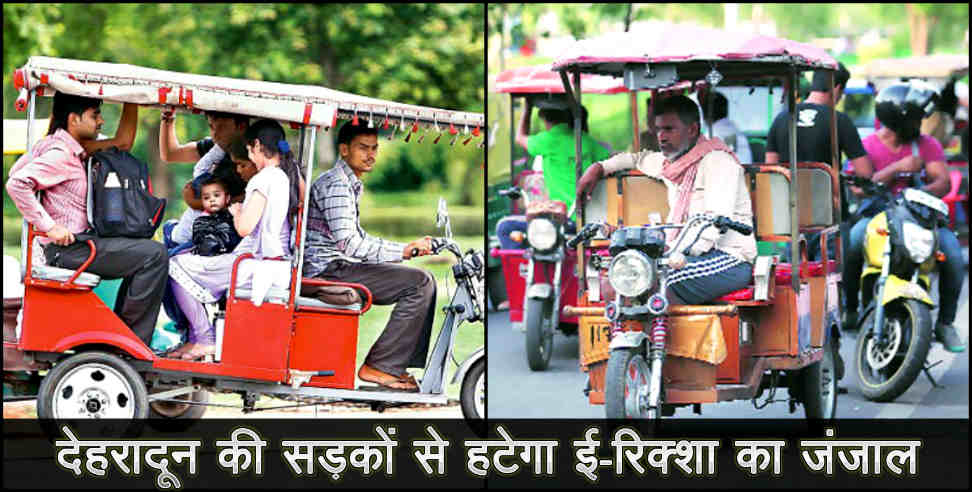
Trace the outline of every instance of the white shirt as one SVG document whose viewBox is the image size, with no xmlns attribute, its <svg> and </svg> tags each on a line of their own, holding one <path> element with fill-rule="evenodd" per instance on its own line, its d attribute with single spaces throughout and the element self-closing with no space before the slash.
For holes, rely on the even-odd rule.
<svg viewBox="0 0 972 492">
<path fill-rule="evenodd" d="M 712 128 L 713 136 L 721 139 L 728 146 L 733 149 L 740 162 L 744 164 L 752 163 L 752 153 L 746 135 L 740 131 L 736 125 L 728 118 L 723 118 L 713 123 Z"/>
</svg>

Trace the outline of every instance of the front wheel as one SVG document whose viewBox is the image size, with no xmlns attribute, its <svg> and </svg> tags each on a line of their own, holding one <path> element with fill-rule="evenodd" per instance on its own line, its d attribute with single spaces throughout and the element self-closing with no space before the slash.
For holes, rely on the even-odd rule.
<svg viewBox="0 0 972 492">
<path fill-rule="evenodd" d="M 485 412 L 485 379 L 484 375 L 485 363 L 485 359 L 479 359 L 469 370 L 465 376 L 461 387 L 460 398 L 463 415 L 466 420 L 479 420 L 484 418 Z"/>
<path fill-rule="evenodd" d="M 611 350 L 605 375 L 605 405 L 606 419 L 637 419 L 654 418 L 656 413 L 647 409 L 647 397 L 650 387 L 650 381 L 651 375 L 649 367 L 640 349 L 628 348 Z"/>
<path fill-rule="evenodd" d="M 910 299 L 898 299 L 886 305 L 883 330 L 887 339 L 882 343 L 874 338 L 874 309 L 869 313 L 862 325 L 862 332 L 858 338 L 855 354 L 860 389 L 866 398 L 873 401 L 884 402 L 893 401 L 911 386 L 923 368 L 931 344 L 932 328 L 930 309 L 926 304 Z"/>
<path fill-rule="evenodd" d="M 805 414 L 807 419 L 832 419 L 836 416 L 837 400 L 837 376 L 836 361 L 838 356 L 836 339 L 830 338 L 824 347 L 823 359 L 801 370 L 800 374 Z"/>
<path fill-rule="evenodd" d="M 526 351 L 528 363 L 531 370 L 536 371 L 542 371 L 548 367 L 551 356 L 553 341 L 553 332 L 548 327 L 552 314 L 548 312 L 552 310 L 552 299 L 534 299 L 527 299 L 526 334 Z"/>
<path fill-rule="evenodd" d="M 145 419 L 149 412 L 146 387 L 141 377 L 129 364 L 117 356 L 103 352 L 84 352 L 72 356 L 60 362 L 52 368 L 40 385 L 37 403 L 38 417 L 42 419 L 65 419 L 86 418 Z"/>
</svg>

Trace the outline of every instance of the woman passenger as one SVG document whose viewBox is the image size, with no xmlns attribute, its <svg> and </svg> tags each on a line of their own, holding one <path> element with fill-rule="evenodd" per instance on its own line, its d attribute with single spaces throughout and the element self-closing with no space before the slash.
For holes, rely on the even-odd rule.
<svg viewBox="0 0 972 492">
<path fill-rule="evenodd" d="M 245 253 L 252 253 L 257 259 L 241 261 L 237 277 L 237 288 L 253 288 L 252 298 L 256 304 L 261 303 L 264 295 L 271 286 L 285 288 L 289 285 L 290 265 L 288 261 L 259 261 L 265 258 L 285 257 L 291 255 L 289 243 L 291 228 L 290 218 L 297 212 L 299 192 L 299 171 L 281 125 L 275 121 L 264 119 L 250 126 L 244 136 L 248 157 L 257 171 L 249 177 L 246 173 L 248 165 L 238 155 L 234 160 L 244 180 L 249 179 L 243 204 L 235 203 L 229 207 L 237 231 L 243 239 L 232 253 L 207 257 L 194 254 L 183 254 L 170 259 L 169 270 L 176 301 L 189 320 L 190 328 L 188 344 L 168 357 L 179 356 L 187 361 L 210 358 L 215 352 L 215 331 L 209 320 L 203 304 L 216 302 L 228 290 L 233 266 L 237 257 Z"/>
</svg>

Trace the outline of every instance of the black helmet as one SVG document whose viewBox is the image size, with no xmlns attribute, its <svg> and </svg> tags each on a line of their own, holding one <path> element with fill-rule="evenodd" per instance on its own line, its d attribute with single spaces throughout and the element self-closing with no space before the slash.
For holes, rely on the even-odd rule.
<svg viewBox="0 0 972 492">
<path fill-rule="evenodd" d="M 921 120 L 925 117 L 930 116 L 934 110 L 938 99 L 938 92 L 926 82 L 919 80 L 912 80 L 907 82 L 897 82 L 881 90 L 875 100 L 875 110 L 876 116 L 881 123 L 896 133 L 903 141 L 908 142 L 916 140 L 919 136 Z"/>
</svg>

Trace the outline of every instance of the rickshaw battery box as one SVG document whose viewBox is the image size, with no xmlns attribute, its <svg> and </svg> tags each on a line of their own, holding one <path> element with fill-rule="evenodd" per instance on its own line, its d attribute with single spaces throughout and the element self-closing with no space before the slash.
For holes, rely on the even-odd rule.
<svg viewBox="0 0 972 492">
<path fill-rule="evenodd" d="M 305 386 L 344 389 L 355 389 L 355 369 L 357 349 L 358 316 L 352 312 L 346 315 L 333 313 L 297 313 L 288 367 L 293 370 L 308 371 L 335 371 L 333 376 L 313 376 Z"/>
</svg>

